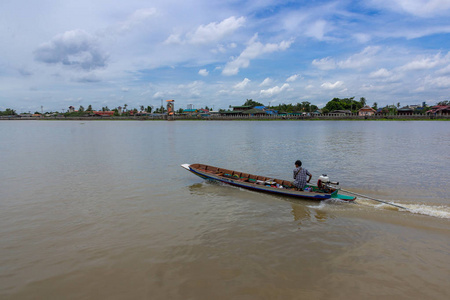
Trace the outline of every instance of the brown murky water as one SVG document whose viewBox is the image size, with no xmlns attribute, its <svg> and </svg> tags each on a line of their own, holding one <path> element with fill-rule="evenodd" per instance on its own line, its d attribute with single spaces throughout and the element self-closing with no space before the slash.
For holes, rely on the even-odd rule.
<svg viewBox="0 0 450 300">
<path fill-rule="evenodd" d="M 1 121 L 0 128 L 2 166 L 0 170 L 0 299 L 381 299 L 448 299 L 450 294 L 450 205 L 448 176 L 450 168 L 450 122 L 84 122 Z M 200 162 L 242 171 L 289 179 L 296 159 L 301 159 L 315 180 L 324 171 L 343 188 L 405 206 L 410 211 L 403 211 L 365 199 L 359 199 L 354 203 L 300 201 L 208 183 L 179 167 L 183 163 Z"/>
</svg>

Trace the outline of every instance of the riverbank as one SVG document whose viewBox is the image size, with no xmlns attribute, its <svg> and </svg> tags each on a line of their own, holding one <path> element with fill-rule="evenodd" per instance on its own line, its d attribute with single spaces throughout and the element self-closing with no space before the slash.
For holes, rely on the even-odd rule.
<svg viewBox="0 0 450 300">
<path fill-rule="evenodd" d="M 50 117 L 31 117 L 9 116 L 1 116 L 0 120 L 9 120 L 13 121 L 26 120 L 47 120 L 70 121 L 88 121 L 111 120 L 122 121 L 131 120 L 136 121 L 167 120 L 174 121 L 178 120 L 205 121 L 222 121 L 226 120 L 233 121 L 269 121 L 282 120 L 291 121 L 295 120 L 314 121 L 330 120 L 367 121 L 428 121 L 432 120 L 437 121 L 450 121 L 450 115 L 441 115 L 437 116 L 431 115 L 386 115 L 368 116 L 346 115 L 325 115 L 313 116 L 291 115 L 270 115 L 258 116 L 236 115 L 231 116 L 211 115 L 207 116 L 185 115 L 170 116 L 164 115 L 156 115 L 154 116 L 97 116 L 75 117 L 54 116 Z"/>
</svg>

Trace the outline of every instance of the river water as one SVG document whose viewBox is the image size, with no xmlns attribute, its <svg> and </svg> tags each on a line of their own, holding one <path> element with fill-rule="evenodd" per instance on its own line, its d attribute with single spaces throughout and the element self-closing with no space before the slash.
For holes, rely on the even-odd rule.
<svg viewBox="0 0 450 300">
<path fill-rule="evenodd" d="M 450 295 L 450 179 L 450 122 L 306 121 L 91 121 L 0 121 L 0 299 L 381 299 L 448 299 Z M 258 193 L 207 182 L 179 167 L 184 163 L 202 163 L 239 171 L 290 180 L 297 158 L 312 173 L 314 182 L 321 173 L 327 173 L 333 181 L 339 181 L 342 188 L 407 207 L 407 211 L 362 198 L 353 203 L 304 201 Z"/>
</svg>

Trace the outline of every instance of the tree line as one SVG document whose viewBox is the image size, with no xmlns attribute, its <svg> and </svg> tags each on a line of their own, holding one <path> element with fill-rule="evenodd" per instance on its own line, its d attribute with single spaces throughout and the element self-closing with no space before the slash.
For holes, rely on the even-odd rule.
<svg viewBox="0 0 450 300">
<path fill-rule="evenodd" d="M 324 108 L 321 109 L 321 113 L 325 114 L 337 110 L 348 110 L 355 114 L 358 110 L 367 105 L 366 98 L 362 97 L 357 101 L 354 96 L 349 98 L 334 98 L 327 103 Z M 280 104 L 276 106 L 266 106 L 270 109 L 285 113 L 293 113 L 314 112 L 320 109 L 306 100 L 295 104 Z M 81 104 L 77 111 L 64 113 L 65 116 L 83 116 L 94 112 L 91 104 L 85 109 Z M 146 106 L 140 105 L 140 112 L 149 113 L 165 113 L 166 109 L 162 106 L 155 109 L 153 106 Z M 385 107 L 381 107 L 381 112 L 385 114 L 397 114 L 397 112 L 400 107 L 400 101 L 395 105 L 386 105 Z M 122 115 L 127 116 L 138 113 L 139 112 L 137 108 L 127 109 L 128 105 L 124 104 L 122 108 Z M 247 99 L 243 105 L 243 106 L 256 107 L 265 105 L 252 99 Z M 5 111 L 0 111 L 0 116 L 10 116 L 17 115 L 16 111 L 10 108 L 6 108 Z M 102 107 L 101 111 L 114 111 L 115 117 L 120 115 L 119 107 L 110 110 L 107 105 L 106 107 Z M 436 105 L 450 105 L 450 101 L 439 101 Z M 376 110 L 378 110 L 378 105 L 375 101 L 371 107 Z M 431 108 L 426 105 L 421 110 L 422 112 Z M 44 114 L 59 114 L 59 112 L 47 112 Z M 179 108 L 176 113 L 183 113 L 183 109 Z M 209 110 L 208 105 L 204 109 Z M 40 114 L 37 110 L 34 114 Z M 225 111 L 223 108 L 218 111 Z"/>
</svg>

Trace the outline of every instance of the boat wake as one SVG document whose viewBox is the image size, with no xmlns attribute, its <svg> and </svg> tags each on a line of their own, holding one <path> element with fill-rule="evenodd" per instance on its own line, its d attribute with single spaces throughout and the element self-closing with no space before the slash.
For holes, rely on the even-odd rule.
<svg viewBox="0 0 450 300">
<path fill-rule="evenodd" d="M 403 205 L 403 206 L 407 207 L 409 212 L 417 214 L 427 215 L 429 216 L 447 219 L 450 219 L 450 208 L 446 206 L 434 206 L 419 204 L 411 204 L 409 205 Z"/>
<path fill-rule="evenodd" d="M 402 204 L 391 201 L 388 203 L 401 206 L 405 208 L 405 209 L 398 208 L 384 203 L 379 204 L 375 204 L 369 199 L 365 199 L 358 196 L 356 203 L 365 205 L 370 206 L 381 209 L 394 210 L 402 212 L 406 212 L 423 215 L 446 219 L 450 219 L 450 207 L 442 205 L 441 206 L 437 206 L 421 204 Z"/>
<path fill-rule="evenodd" d="M 435 206 L 431 205 L 419 204 L 402 204 L 391 201 L 388 203 L 401 206 L 405 208 L 405 209 L 398 208 L 387 204 L 381 203 L 375 203 L 369 199 L 358 197 L 356 201 L 353 202 L 353 204 L 361 205 L 378 209 L 386 210 L 390 210 L 402 212 L 407 212 L 415 214 L 424 215 L 445 219 L 450 219 L 450 207 L 443 205 Z M 315 209 L 326 209 L 332 206 L 336 209 L 336 205 L 350 205 L 351 203 L 344 201 L 334 200 L 328 200 L 322 201 L 317 205 L 308 205 L 308 207 Z"/>
</svg>

